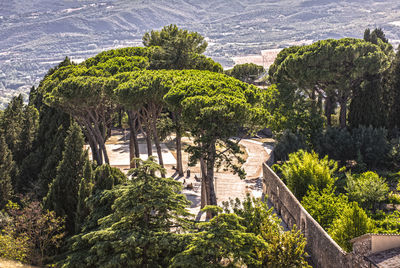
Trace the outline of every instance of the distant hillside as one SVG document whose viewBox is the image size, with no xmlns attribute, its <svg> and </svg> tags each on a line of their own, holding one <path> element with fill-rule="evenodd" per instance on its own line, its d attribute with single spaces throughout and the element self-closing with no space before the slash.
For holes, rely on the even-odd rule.
<svg viewBox="0 0 400 268">
<path fill-rule="evenodd" d="M 396 0 L 375 1 L 371 0 L 352 0 L 344 1 L 322 0 L 223 0 L 105 0 L 101 1 L 87 0 L 74 1 L 68 0 L 8 0 L 0 2 L 0 103 L 16 92 L 23 92 L 40 80 L 47 70 L 68 55 L 77 61 L 91 56 L 105 49 L 116 47 L 141 45 L 141 38 L 144 32 L 174 23 L 182 27 L 200 32 L 210 40 L 207 54 L 227 67 L 234 64 L 230 57 L 258 53 L 263 49 L 283 47 L 312 40 L 352 36 L 361 37 L 365 27 L 383 27 L 390 40 L 400 39 L 400 3 Z"/>
</svg>

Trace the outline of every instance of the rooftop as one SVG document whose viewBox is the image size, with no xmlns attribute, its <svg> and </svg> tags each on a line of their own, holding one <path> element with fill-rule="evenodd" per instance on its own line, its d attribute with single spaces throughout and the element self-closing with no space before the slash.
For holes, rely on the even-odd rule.
<svg viewBox="0 0 400 268">
<path fill-rule="evenodd" d="M 394 248 L 372 254 L 366 257 L 366 260 L 375 265 L 375 267 L 384 268 L 399 268 L 400 266 L 400 247 L 396 248 Z"/>
</svg>

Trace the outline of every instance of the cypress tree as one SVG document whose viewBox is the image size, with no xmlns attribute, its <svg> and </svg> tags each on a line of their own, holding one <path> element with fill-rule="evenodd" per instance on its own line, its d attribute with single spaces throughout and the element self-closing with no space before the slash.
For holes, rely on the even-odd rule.
<svg viewBox="0 0 400 268">
<path fill-rule="evenodd" d="M 396 54 L 396 57 L 393 63 L 392 68 L 392 80 L 390 93 L 391 97 L 391 101 L 389 124 L 390 128 L 400 128 L 400 49 L 400 45 Z"/>
<path fill-rule="evenodd" d="M 20 137 L 16 146 L 16 150 L 15 159 L 18 164 L 21 164 L 24 158 L 31 152 L 33 144 L 35 138 L 37 133 L 38 127 L 39 114 L 36 108 L 33 106 L 27 105 L 29 106 L 25 106 L 23 113 L 23 117 L 20 135 Z"/>
<path fill-rule="evenodd" d="M 43 202 L 45 207 L 50 210 L 54 210 L 58 216 L 66 216 L 66 230 L 70 233 L 74 233 L 75 229 L 75 220 L 78 201 L 78 193 L 79 187 L 83 174 L 83 169 L 85 162 L 85 152 L 83 151 L 84 139 L 80 128 L 75 122 L 68 131 L 68 135 L 65 141 L 65 149 L 61 160 L 57 168 L 57 175 L 49 187 L 49 191 Z"/>
<path fill-rule="evenodd" d="M 349 110 L 348 119 L 349 124 L 351 128 L 356 128 L 362 125 L 367 126 L 379 127 L 384 126 L 385 118 L 383 109 L 382 96 L 382 90 L 381 75 L 376 75 L 372 77 L 367 77 L 363 83 L 360 86 L 353 90 L 353 97 L 351 101 Z"/>
<path fill-rule="evenodd" d="M 387 93 L 385 92 L 387 71 L 373 75 L 366 75 L 363 79 L 363 81 L 360 85 L 353 89 L 353 95 L 350 106 L 349 111 L 348 119 L 350 127 L 355 128 L 361 126 L 385 127 L 386 125 L 388 113 L 388 108 L 386 104 Z M 375 28 L 371 33 L 371 29 L 366 29 L 364 33 L 364 40 L 379 46 L 386 55 L 391 59 L 393 55 L 393 49 L 381 28 Z"/>
<path fill-rule="evenodd" d="M 12 154 L 15 155 L 17 151 L 17 147 L 18 145 L 23 123 L 23 116 L 24 118 L 23 107 L 24 109 L 22 94 L 17 96 L 12 98 L 12 99 L 7 107 L 4 111 L 0 125 L 0 134 L 2 134 Z"/>
<path fill-rule="evenodd" d="M 89 207 L 86 201 L 87 198 L 91 196 L 92 191 L 93 187 L 93 172 L 92 165 L 89 160 L 87 156 L 86 157 L 85 164 L 84 166 L 83 177 L 81 180 L 79 185 L 78 198 L 77 208 L 75 222 L 75 229 L 76 233 L 78 233 L 86 217 L 89 215 L 90 211 Z"/>
<path fill-rule="evenodd" d="M 358 237 L 369 232 L 374 229 L 373 223 L 364 210 L 358 206 L 357 202 L 354 202 L 349 205 L 349 207 L 343 210 L 340 217 L 336 218 L 333 222 L 331 228 L 327 231 L 333 239 L 347 252 L 351 252 L 352 248 L 352 244 L 350 242 L 351 239 Z"/>
<path fill-rule="evenodd" d="M 0 135 L 0 208 L 2 208 L 12 196 L 13 192 L 12 188 L 11 177 L 13 173 L 14 165 L 14 161 L 12 160 L 12 156 L 11 152 L 8 148 L 6 143 L 4 137 Z"/>
<path fill-rule="evenodd" d="M 67 135 L 67 130 L 69 129 L 71 120 L 70 116 L 59 110 L 46 105 L 43 100 L 43 93 L 41 90 L 43 79 L 38 88 L 32 87 L 29 96 L 29 106 L 35 107 L 39 114 L 39 118 L 37 124 L 37 128 L 33 142 L 28 154 L 23 160 L 19 167 L 18 192 L 33 191 L 39 199 L 43 198 L 48 193 L 48 186 L 56 176 L 57 166 L 61 160 L 64 147 L 64 141 Z M 57 66 L 49 70 L 45 77 L 50 75 L 60 68 L 73 64 L 68 57 Z"/>
<path fill-rule="evenodd" d="M 21 94 L 17 96 L 12 98 L 12 99 L 3 113 L 0 122 L 0 136 L 3 136 L 7 146 L 10 151 L 13 158 L 13 160 L 18 153 L 18 145 L 20 141 L 20 136 L 22 128 L 23 122 L 23 99 Z M 18 169 L 17 163 L 15 163 L 11 171 L 11 178 L 13 187 L 15 187 L 17 183 Z"/>
<path fill-rule="evenodd" d="M 108 164 L 104 164 L 104 165 L 97 167 L 95 171 L 94 178 L 94 183 L 93 192 L 100 192 L 104 190 L 109 190 L 113 188 L 114 186 L 122 183 L 126 181 L 126 176 L 117 168 L 110 167 Z"/>
<path fill-rule="evenodd" d="M 27 156 L 22 162 L 20 169 L 18 188 L 20 192 L 23 192 L 34 189 L 36 194 L 40 199 L 47 195 L 48 186 L 56 176 L 56 170 L 57 166 L 61 160 L 64 147 L 64 141 L 67 135 L 67 131 L 69 128 L 71 119 L 68 115 L 58 110 L 45 105 L 42 101 L 42 93 L 34 93 L 35 97 L 30 98 L 30 105 L 33 105 L 39 112 L 39 116 L 37 128 L 32 146 Z"/>
</svg>

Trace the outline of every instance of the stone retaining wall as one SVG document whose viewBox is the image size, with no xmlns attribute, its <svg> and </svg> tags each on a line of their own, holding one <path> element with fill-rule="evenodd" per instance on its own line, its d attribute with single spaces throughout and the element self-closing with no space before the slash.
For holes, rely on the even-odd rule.
<svg viewBox="0 0 400 268">
<path fill-rule="evenodd" d="M 337 268 L 355 267 L 353 261 L 353 255 L 345 252 L 341 248 L 311 216 L 302 206 L 300 203 L 279 177 L 275 174 L 267 164 L 263 164 L 263 180 L 264 194 L 266 194 L 273 205 L 276 211 L 287 225 L 291 229 L 295 224 L 303 233 L 307 240 L 306 251 L 311 255 L 311 259 L 314 267 L 330 268 L 328 267 Z"/>
</svg>

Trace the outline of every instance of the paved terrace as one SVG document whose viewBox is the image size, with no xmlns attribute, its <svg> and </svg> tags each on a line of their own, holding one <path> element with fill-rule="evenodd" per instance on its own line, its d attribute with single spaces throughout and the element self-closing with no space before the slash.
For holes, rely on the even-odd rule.
<svg viewBox="0 0 400 268">
<path fill-rule="evenodd" d="M 215 174 L 215 186 L 218 204 L 222 204 L 223 201 L 228 201 L 235 198 L 244 199 L 247 193 L 255 197 L 262 197 L 262 165 L 268 158 L 268 154 L 271 148 L 262 143 L 251 139 L 242 139 L 239 144 L 246 150 L 247 159 L 243 167 L 247 175 L 245 180 L 241 180 L 237 175 L 233 175 L 231 172 L 217 171 Z M 174 168 L 176 161 L 173 143 L 173 136 L 170 140 L 162 144 L 163 158 L 167 172 L 167 175 L 173 177 L 177 180 L 182 182 L 184 187 L 183 192 L 192 203 L 189 209 L 199 220 L 206 216 L 200 214 L 200 193 L 201 189 L 200 182 L 200 170 L 199 165 L 192 167 L 187 166 L 188 155 L 183 152 L 183 165 L 185 171 L 190 170 L 189 178 L 186 171 L 184 177 L 177 177 Z M 114 131 L 112 136 L 106 144 L 111 166 L 117 167 L 126 173 L 129 169 L 129 139 L 126 137 L 127 131 L 123 132 Z M 139 136 L 139 141 L 140 159 L 147 160 L 147 147 L 143 138 Z M 154 144 L 152 154 L 158 156 Z M 183 143 L 189 143 L 188 138 L 184 138 Z"/>
</svg>

